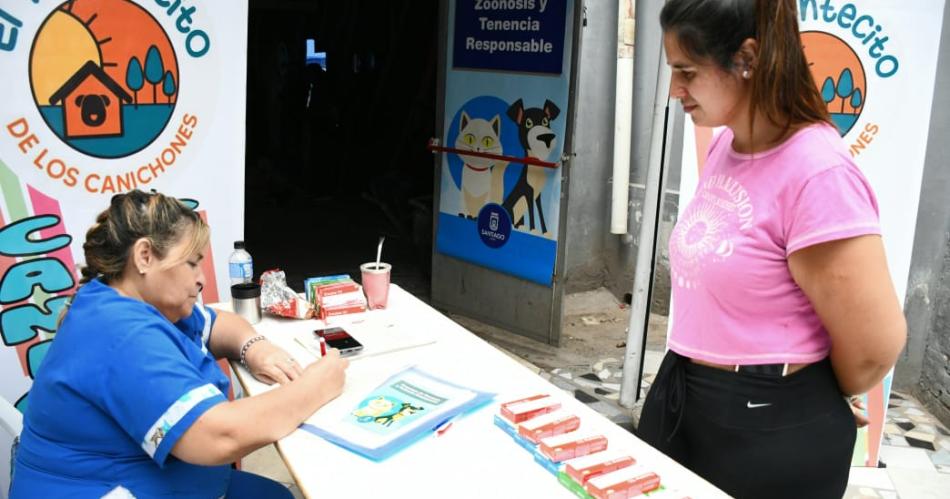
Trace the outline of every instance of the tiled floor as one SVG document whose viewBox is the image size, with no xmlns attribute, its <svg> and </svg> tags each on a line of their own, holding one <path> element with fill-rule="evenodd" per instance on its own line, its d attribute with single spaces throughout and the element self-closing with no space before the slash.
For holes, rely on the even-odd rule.
<svg viewBox="0 0 950 499">
<path fill-rule="evenodd" d="M 891 396 L 880 457 L 885 468 L 853 468 L 849 483 L 849 487 L 845 497 L 849 499 L 880 498 L 892 498 L 899 497 L 903 499 L 945 498 L 950 497 L 950 432 L 936 420 L 913 398 L 908 395 L 894 392 Z"/>
</svg>

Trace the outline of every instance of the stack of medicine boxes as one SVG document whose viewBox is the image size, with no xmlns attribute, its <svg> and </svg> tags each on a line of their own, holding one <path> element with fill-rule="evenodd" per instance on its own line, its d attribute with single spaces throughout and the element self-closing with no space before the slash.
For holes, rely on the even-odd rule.
<svg viewBox="0 0 950 499">
<path fill-rule="evenodd" d="M 608 450 L 608 439 L 599 432 L 583 427 L 578 416 L 562 409 L 561 403 L 557 399 L 546 394 L 539 394 L 501 404 L 499 413 L 494 416 L 494 423 L 507 433 L 522 447 L 529 451 L 536 462 L 558 478 L 559 482 L 578 497 L 602 499 L 619 499 L 646 495 L 651 499 L 661 498 L 684 499 L 683 495 L 661 486 L 659 476 L 627 453 L 613 449 Z"/>
</svg>

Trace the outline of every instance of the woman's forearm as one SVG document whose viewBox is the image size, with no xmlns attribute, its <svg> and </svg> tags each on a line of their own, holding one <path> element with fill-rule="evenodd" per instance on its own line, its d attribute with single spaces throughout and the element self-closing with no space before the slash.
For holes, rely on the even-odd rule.
<svg viewBox="0 0 950 499">
<path fill-rule="evenodd" d="M 881 381 L 892 366 L 871 361 L 856 362 L 852 359 L 837 359 L 832 355 L 832 366 L 841 391 L 846 395 L 856 395 L 866 393 Z"/>
<path fill-rule="evenodd" d="M 906 323 L 902 316 L 897 316 L 890 327 L 879 325 L 866 328 L 865 344 L 855 342 L 833 345 L 830 358 L 840 389 L 847 395 L 864 394 L 879 383 L 895 364 L 898 356 L 903 347 L 906 336 Z"/>
<path fill-rule="evenodd" d="M 247 340 L 258 334 L 250 324 L 240 316 L 231 312 L 219 310 L 209 340 L 209 349 L 216 358 L 226 358 L 238 361 L 241 348 Z"/>
<path fill-rule="evenodd" d="M 313 383 L 303 382 L 294 382 L 263 394 L 220 405 L 208 411 L 206 420 L 199 419 L 192 428 L 204 434 L 195 455 L 186 455 L 177 457 L 194 464 L 215 465 L 233 462 L 261 447 L 272 443 L 289 434 L 320 407 L 330 400 L 330 396 Z"/>
<path fill-rule="evenodd" d="M 318 409 L 337 396 L 342 389 L 347 361 L 334 352 L 308 368 L 294 381 L 260 395 L 217 405 L 198 418 L 179 440 L 171 453 L 183 461 L 200 465 L 217 465 L 232 462 L 263 446 L 270 444 L 289 434 Z"/>
<path fill-rule="evenodd" d="M 889 275 L 883 244 L 879 236 L 869 235 L 824 243 L 802 249 L 789 256 L 789 268 L 796 282 L 808 297 L 831 339 L 831 361 L 841 390 L 848 394 L 864 393 L 880 381 L 897 360 L 906 339 L 906 322 Z"/>
</svg>

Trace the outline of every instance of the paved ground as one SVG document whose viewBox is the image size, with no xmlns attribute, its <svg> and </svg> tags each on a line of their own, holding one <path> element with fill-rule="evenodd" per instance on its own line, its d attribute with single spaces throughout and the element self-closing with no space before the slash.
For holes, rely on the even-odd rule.
<svg viewBox="0 0 950 499">
<path fill-rule="evenodd" d="M 453 319 L 539 374 L 623 427 L 633 428 L 639 416 L 639 404 L 630 409 L 619 406 L 618 401 L 629 311 L 605 289 L 566 296 L 564 328 L 561 347 L 555 348 L 461 316 L 451 315 Z M 853 468 L 845 499 L 880 498 L 925 499 L 950 497 L 950 432 L 931 416 L 921 404 L 906 394 L 894 393 L 891 398 L 881 456 L 886 468 Z M 667 323 L 664 316 L 652 315 L 650 321 L 644 370 L 643 394 L 648 389 L 664 352 Z M 287 483 L 296 496 L 300 495 L 272 445 L 245 458 L 244 468 Z"/>
</svg>

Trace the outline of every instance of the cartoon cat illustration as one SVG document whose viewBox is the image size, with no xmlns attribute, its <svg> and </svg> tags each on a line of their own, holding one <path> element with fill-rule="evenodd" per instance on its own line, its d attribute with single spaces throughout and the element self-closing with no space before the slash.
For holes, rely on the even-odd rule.
<svg viewBox="0 0 950 499">
<path fill-rule="evenodd" d="M 500 197 L 501 183 L 507 162 L 494 159 L 460 154 L 463 164 L 461 179 L 461 188 L 463 196 L 463 212 L 458 215 L 474 220 L 483 206 L 488 202 L 497 202 Z M 500 136 L 500 116 L 496 115 L 490 120 L 470 117 L 466 112 L 462 111 L 460 121 L 459 134 L 454 147 L 462 150 L 502 155 L 503 151 Z"/>
</svg>

